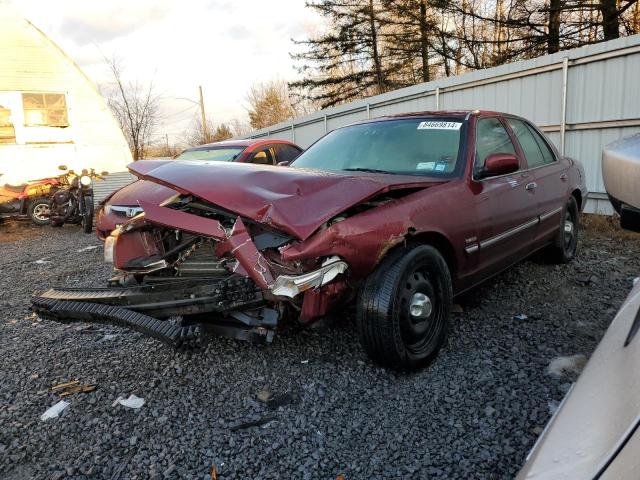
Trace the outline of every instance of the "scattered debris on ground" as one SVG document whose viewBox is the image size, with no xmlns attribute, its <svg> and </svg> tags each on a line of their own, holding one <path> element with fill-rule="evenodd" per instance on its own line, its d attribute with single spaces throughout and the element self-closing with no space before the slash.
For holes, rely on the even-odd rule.
<svg viewBox="0 0 640 480">
<path fill-rule="evenodd" d="M 562 378 L 568 375 L 573 375 L 576 379 L 588 361 L 584 354 L 578 354 L 570 356 L 563 356 L 553 359 L 549 364 L 547 371 L 549 374 L 557 378 Z"/>
<path fill-rule="evenodd" d="M 139 409 L 145 404 L 145 400 L 132 394 L 127 398 L 119 397 L 113 402 L 112 406 L 121 405 L 128 408 L 135 409 Z"/>
<path fill-rule="evenodd" d="M 92 384 L 82 384 L 77 380 L 68 382 L 56 385 L 50 388 L 49 391 L 57 394 L 60 398 L 64 398 L 79 393 L 88 393 L 92 392 L 96 389 L 96 385 Z"/>
<path fill-rule="evenodd" d="M 40 419 L 43 421 L 48 421 L 46 420 L 57 418 L 70 404 L 68 401 L 61 400 L 49 408 L 41 415 Z"/>
</svg>

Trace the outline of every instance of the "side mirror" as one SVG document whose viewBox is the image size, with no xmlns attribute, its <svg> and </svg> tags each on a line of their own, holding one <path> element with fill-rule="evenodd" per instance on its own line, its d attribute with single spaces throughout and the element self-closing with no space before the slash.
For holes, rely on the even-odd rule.
<svg viewBox="0 0 640 480">
<path fill-rule="evenodd" d="M 503 175 L 515 172 L 519 169 L 519 162 L 516 156 L 510 153 L 493 153 L 486 158 L 484 167 L 482 170 L 482 176 L 485 177 Z"/>
<path fill-rule="evenodd" d="M 68 169 L 66 165 L 60 165 L 59 164 L 58 169 L 62 171 L 66 171 Z"/>
<path fill-rule="evenodd" d="M 290 166 L 288 165 L 292 162 L 288 161 L 281 161 L 276 164 L 278 166 Z"/>
<path fill-rule="evenodd" d="M 252 159 L 251 163 L 257 164 L 261 164 L 265 165 L 271 163 L 265 151 L 260 151 L 255 154 Z"/>
</svg>

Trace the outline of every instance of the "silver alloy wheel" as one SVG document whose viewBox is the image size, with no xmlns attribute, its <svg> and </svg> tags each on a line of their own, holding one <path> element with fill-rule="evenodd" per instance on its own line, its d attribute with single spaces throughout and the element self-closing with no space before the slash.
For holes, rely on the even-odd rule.
<svg viewBox="0 0 640 480">
<path fill-rule="evenodd" d="M 34 206 L 33 211 L 33 216 L 36 220 L 41 221 L 47 221 L 49 218 L 50 210 L 50 206 L 46 203 L 41 203 Z"/>
</svg>

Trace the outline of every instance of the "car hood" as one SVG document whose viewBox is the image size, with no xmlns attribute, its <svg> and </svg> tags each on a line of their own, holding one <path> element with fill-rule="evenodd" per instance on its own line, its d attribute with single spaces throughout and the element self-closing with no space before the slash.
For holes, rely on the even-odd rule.
<svg viewBox="0 0 640 480">
<path fill-rule="evenodd" d="M 142 180 L 138 180 L 124 187 L 117 191 L 107 199 L 106 203 L 113 206 L 138 206 L 138 200 L 143 200 L 152 203 L 157 204 L 176 194 L 177 192 L 163 185 L 153 182 Z"/>
<path fill-rule="evenodd" d="M 162 163 L 153 168 L 150 162 L 136 162 L 129 165 L 130 171 L 141 178 L 161 184 L 185 194 L 193 195 L 249 219 L 272 226 L 303 240 L 307 238 L 328 220 L 352 206 L 391 190 L 426 188 L 444 181 L 435 178 L 384 174 L 354 173 L 336 173 L 306 169 L 236 163 L 171 161 Z"/>
</svg>

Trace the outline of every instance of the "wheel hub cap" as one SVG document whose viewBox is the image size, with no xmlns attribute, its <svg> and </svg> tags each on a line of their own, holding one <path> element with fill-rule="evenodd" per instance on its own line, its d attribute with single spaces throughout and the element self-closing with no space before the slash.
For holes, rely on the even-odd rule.
<svg viewBox="0 0 640 480">
<path fill-rule="evenodd" d="M 48 205 L 41 204 L 43 205 L 37 205 L 34 209 L 34 216 L 39 219 L 45 219 L 47 214 L 49 214 L 49 209 Z"/>
<path fill-rule="evenodd" d="M 409 308 L 411 317 L 415 320 L 421 320 L 425 319 L 429 317 L 432 311 L 432 302 L 428 296 L 419 292 L 413 294 L 411 299 Z"/>
<path fill-rule="evenodd" d="M 565 221 L 564 229 L 566 234 L 572 234 L 573 232 L 573 226 L 572 222 L 568 221 Z"/>
<path fill-rule="evenodd" d="M 568 247 L 571 243 L 573 239 L 574 231 L 574 225 L 572 221 L 568 219 L 566 219 L 564 225 L 564 230 L 565 246 L 567 246 Z"/>
</svg>

